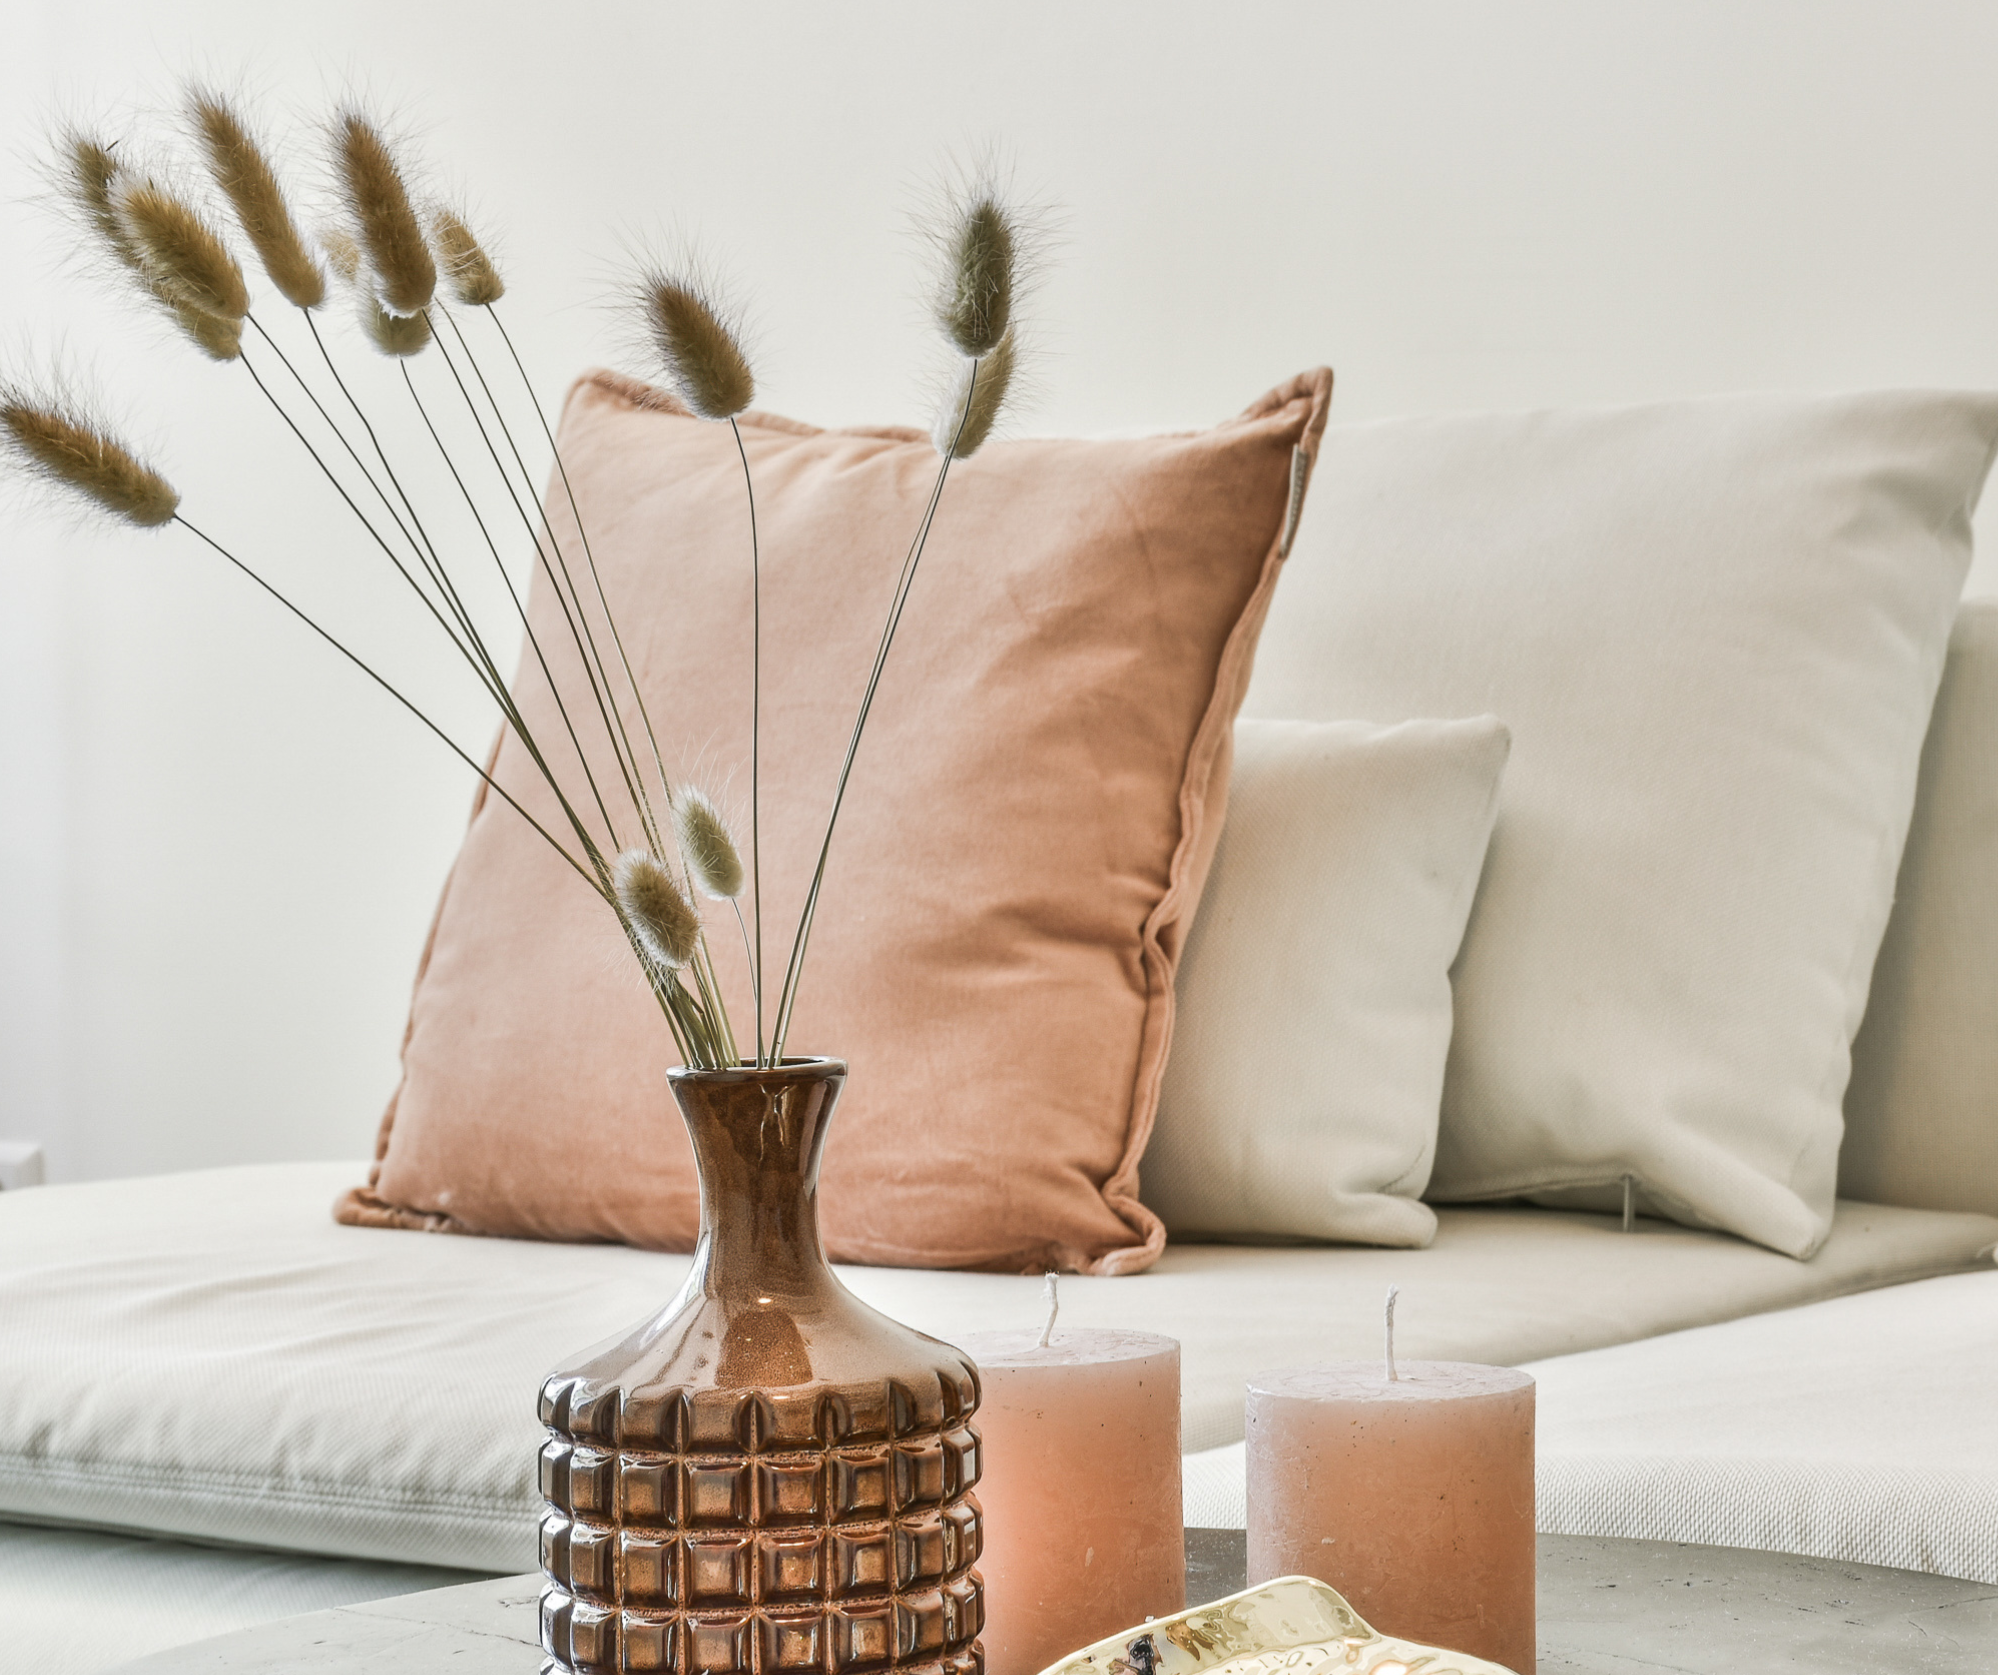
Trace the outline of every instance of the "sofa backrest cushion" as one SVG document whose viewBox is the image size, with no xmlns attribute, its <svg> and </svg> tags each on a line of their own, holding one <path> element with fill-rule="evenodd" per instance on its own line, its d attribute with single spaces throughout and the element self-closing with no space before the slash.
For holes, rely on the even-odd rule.
<svg viewBox="0 0 1998 1675">
<path fill-rule="evenodd" d="M 1876 965 L 1866 1019 L 1855 1041 L 1839 1179 L 1841 1196 L 1900 1205 L 1998 1213 L 1998 599 L 1972 599 L 1962 604 L 1922 758 L 1920 785 L 1900 870 L 1896 902 Z"/>
<path fill-rule="evenodd" d="M 1463 1200 L 1525 1195 L 1610 1208 L 1631 1188 L 1639 1207 L 1738 1233 L 1800 1258 L 1816 1251 L 1830 1222 L 1851 1043 L 1890 906 L 1922 745 L 1971 548 L 1970 520 L 1998 435 L 1998 396 L 1879 392 L 1837 397 L 1740 397 L 1601 411 L 1431 418 L 1342 427 L 1329 434 L 1296 551 L 1273 608 L 1245 715 L 1376 720 L 1489 711 L 1505 717 L 1515 741 L 1485 875 L 1455 972 L 1457 1016 L 1430 1197 Z"/>
<path fill-rule="evenodd" d="M 1204 881 L 1225 804 L 1234 718 L 1331 395 L 1322 369 L 1271 392 L 1238 418 L 1201 433 L 1112 441 L 997 442 L 952 468 L 842 806 L 786 1051 L 844 1057 L 851 1067 L 820 1177 L 821 1226 L 835 1258 L 887 1264 L 1113 1272 L 1146 1267 L 1164 1242 L 1135 1185 L 1170 1036 L 1175 958 Z M 691 1249 L 700 1220 L 692 1154 L 664 1082 L 674 1044 L 613 917 L 497 796 L 481 803 L 444 893 L 413 999 L 402 1074 L 373 1181 L 341 1213 L 358 1221 Z M 752 414 L 739 425 L 755 479 L 762 582 L 761 881 L 769 1021 L 876 643 L 939 467 L 928 438 L 910 431 L 831 431 Z M 750 788 L 751 529 L 736 438 L 626 381 L 600 374 L 577 385 L 563 418 L 562 455 L 669 770 L 746 809 Z M 708 945 L 744 1049 L 755 1042 L 748 961 L 731 913 L 711 906 Z M 586 692 L 544 567 L 529 606 L 542 645 L 572 694 Z M 561 818 L 511 737 L 492 771 L 547 826 Z M 532 657 L 514 690 L 541 739 L 565 737 Z M 635 827 L 606 747 L 596 776 L 628 842 Z M 577 563 L 576 521 L 559 486 L 548 502 L 554 532 Z"/>
<path fill-rule="evenodd" d="M 1435 1232 L 1435 1213 L 1420 1201 L 1433 1161 L 1452 1010 L 1449 969 L 1458 951 L 1490 835 L 1510 736 L 1497 718 L 1399 723 L 1238 721 L 1226 828 L 1178 970 L 1175 1033 L 1154 1131 L 1142 1165 L 1142 1196 L 1175 1237 L 1334 1240 L 1392 1246 L 1427 1246 Z"/>
</svg>

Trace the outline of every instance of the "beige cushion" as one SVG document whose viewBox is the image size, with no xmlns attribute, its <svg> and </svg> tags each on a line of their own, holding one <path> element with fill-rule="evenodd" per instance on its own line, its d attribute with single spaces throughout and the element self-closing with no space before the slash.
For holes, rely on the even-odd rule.
<svg viewBox="0 0 1998 1675">
<path fill-rule="evenodd" d="M 1490 833 L 1509 738 L 1501 722 L 1490 717 L 1381 726 L 1358 722 L 1241 721 L 1226 825 L 1177 976 L 1177 1021 L 1156 1124 L 1141 1170 L 1142 1195 L 1174 1236 L 1341 1240 L 1391 1246 L 1426 1246 L 1435 1231 L 1435 1214 L 1418 1200 L 1429 1179 L 1451 1023 L 1450 964 L 1458 950 Z"/>
<path fill-rule="evenodd" d="M 1840 1192 L 1848 1197 L 1915 1206 L 1998 1212 L 1998 599 L 1965 600 L 1952 633 L 1949 658 L 1922 758 L 1920 787 L 1901 869 L 1895 908 L 1876 964 L 1866 1020 L 1854 1044 L 1852 1081 L 1845 1100 L 1846 1134 L 1840 1161 Z"/>
<path fill-rule="evenodd" d="M 686 1275 L 688 1258 L 626 1248 L 448 1237 L 338 1226 L 324 1212 L 353 1165 L 297 1163 L 0 1194 L 0 1518 L 50 1518 L 313 1551 L 514 1572 L 535 1564 L 535 1395 L 542 1376 L 565 1356 L 656 1311 Z M 1401 1284 L 1400 1341 L 1408 1355 L 1511 1362 L 1588 1348 L 1971 1264 L 1998 1240 L 1998 1220 L 1889 1208 L 1843 1208 L 1824 1253 L 1803 1265 L 1731 1239 L 1647 1221 L 1625 1236 L 1611 1219 L 1529 1209 L 1445 1210 L 1428 1251 L 1173 1246 L 1146 1276 L 1064 1280 L 1062 1321 L 1166 1331 L 1183 1341 L 1184 1444 L 1200 1450 L 1241 1436 L 1243 1377 L 1262 1365 L 1374 1354 L 1385 1286 Z M 842 1274 L 867 1301 L 936 1335 L 1040 1323 L 1038 1279 L 940 1271 L 847 1268 Z"/>
<path fill-rule="evenodd" d="M 1970 519 L 1998 432 L 1998 396 L 1891 392 L 1837 397 L 1745 397 L 1618 410 L 1415 419 L 1330 431 L 1289 570 L 1276 595 L 1244 714 L 1266 718 L 1502 714 L 1515 741 L 1483 883 L 1455 973 L 1457 1016 L 1430 1197 L 1452 1201 L 1590 1188 L 1595 1205 L 1620 1203 L 1625 1178 L 1659 1211 L 1806 1256 L 1829 1229 L 1850 1050 L 1889 906 L 1947 636 L 1970 555 Z"/>
</svg>

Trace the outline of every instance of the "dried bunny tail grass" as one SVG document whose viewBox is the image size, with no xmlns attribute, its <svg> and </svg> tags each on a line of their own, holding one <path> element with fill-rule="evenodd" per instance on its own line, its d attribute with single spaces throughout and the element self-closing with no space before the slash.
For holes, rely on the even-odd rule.
<svg viewBox="0 0 1998 1675">
<path fill-rule="evenodd" d="M 230 320 L 240 320 L 248 313 L 249 301 L 241 269 L 219 234 L 188 203 L 154 181 L 121 171 L 110 182 L 109 197 L 119 228 L 135 254 L 140 271 L 167 302 Z"/>
<path fill-rule="evenodd" d="M 241 356 L 242 329 L 239 321 L 219 317 L 162 295 L 160 299 L 183 334 L 208 357 L 219 362 L 233 361 Z"/>
<path fill-rule="evenodd" d="M 407 358 L 418 354 L 430 344 L 433 335 L 425 314 L 399 315 L 384 308 L 374 294 L 362 286 L 359 292 L 359 309 L 362 326 L 370 340 L 380 352 L 391 357 Z"/>
<path fill-rule="evenodd" d="M 57 135 L 57 160 L 54 172 L 58 187 L 88 229 L 97 235 L 109 253 L 127 268 L 138 269 L 138 257 L 120 224 L 112 202 L 112 186 L 122 169 L 112 149 L 74 126 L 64 126 Z"/>
<path fill-rule="evenodd" d="M 1012 318 L 1018 245 L 1012 214 L 990 187 L 981 186 L 952 205 L 944 240 L 934 311 L 938 324 L 961 355 L 976 358 L 993 352 L 1003 339 Z"/>
<path fill-rule="evenodd" d="M 360 248 L 352 236 L 343 229 L 333 227 L 320 230 L 317 236 L 320 247 L 335 275 L 341 282 L 349 286 L 357 285 L 360 279 L 361 255 Z"/>
<path fill-rule="evenodd" d="M 676 822 L 680 845 L 696 886 L 710 897 L 723 900 L 737 898 L 744 888 L 745 874 L 742 860 L 718 806 L 703 792 L 690 786 L 678 792 Z"/>
<path fill-rule="evenodd" d="M 717 421 L 732 418 L 748 407 L 754 396 L 754 377 L 736 331 L 711 284 L 690 272 L 674 273 L 649 267 L 640 278 L 638 300 L 647 341 L 675 394 L 699 417 Z"/>
<path fill-rule="evenodd" d="M 241 327 L 237 321 L 216 316 L 171 293 L 148 273 L 121 222 L 113 201 L 113 185 L 124 172 L 111 149 L 75 128 L 65 128 L 58 137 L 58 184 L 75 211 L 121 270 L 129 272 L 178 327 L 203 353 L 218 361 L 234 360 L 240 355 Z"/>
<path fill-rule="evenodd" d="M 429 304 L 436 290 L 437 270 L 399 167 L 378 128 L 356 109 L 349 108 L 338 113 L 333 124 L 336 177 L 360 247 L 378 278 L 381 304 L 392 313 L 413 316 Z"/>
<path fill-rule="evenodd" d="M 231 204 L 244 233 L 273 284 L 294 305 L 309 309 L 321 306 L 326 298 L 326 281 L 295 221 L 273 170 L 239 114 L 219 92 L 196 85 L 187 90 L 187 110 L 190 123 L 205 152 L 211 174 Z"/>
<path fill-rule="evenodd" d="M 990 352 L 976 360 L 961 360 L 932 426 L 932 440 L 939 453 L 961 459 L 973 456 L 989 437 L 1006 404 L 1017 366 L 1016 332 L 1010 327 Z"/>
<path fill-rule="evenodd" d="M 930 247 L 931 259 L 925 295 L 928 312 L 952 347 L 962 356 L 976 358 L 994 351 L 1042 275 L 1049 251 L 1059 238 L 1064 218 L 1049 204 L 1022 199 L 1012 188 L 1012 167 L 994 152 L 951 162 L 926 194 L 926 204 L 914 217 L 915 230 Z"/>
<path fill-rule="evenodd" d="M 168 481 L 121 444 L 71 390 L 33 390 L 8 383 L 0 385 L 0 456 L 24 476 L 49 487 L 67 491 L 101 511 L 138 527 L 158 527 L 174 518 L 180 497 Z"/>
<path fill-rule="evenodd" d="M 449 208 L 439 208 L 431 213 L 431 235 L 453 296 L 467 307 L 484 307 L 500 301 L 506 289 L 490 256 L 471 231 L 464 219 Z"/>
<path fill-rule="evenodd" d="M 614 894 L 632 933 L 647 956 L 660 966 L 671 970 L 688 965 L 694 957 L 700 937 L 700 919 L 665 865 L 646 851 L 633 849 L 618 855 L 613 876 Z"/>
</svg>

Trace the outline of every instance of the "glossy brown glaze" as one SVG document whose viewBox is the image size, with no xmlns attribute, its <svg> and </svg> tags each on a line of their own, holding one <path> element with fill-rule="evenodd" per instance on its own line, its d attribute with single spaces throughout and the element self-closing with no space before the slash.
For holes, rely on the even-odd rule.
<svg viewBox="0 0 1998 1675">
<path fill-rule="evenodd" d="M 849 1293 L 826 1264 L 816 1218 L 817 1175 L 827 1129 L 847 1068 L 837 1060 L 805 1059 L 767 1070 L 673 1071 L 670 1078 L 700 1169 L 703 1223 L 692 1270 L 678 1298 L 627 1337 L 594 1350 L 544 1383 L 539 1411 L 550 1434 L 539 1463 L 543 1496 L 541 1634 L 549 1672 L 671 1671 L 673 1675 L 981 1675 L 978 1478 L 977 1371 L 962 1353 L 886 1318 Z"/>
</svg>

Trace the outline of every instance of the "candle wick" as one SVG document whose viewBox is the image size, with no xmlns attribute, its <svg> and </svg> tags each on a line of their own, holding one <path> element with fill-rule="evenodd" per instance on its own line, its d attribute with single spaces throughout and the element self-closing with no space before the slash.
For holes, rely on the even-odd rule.
<svg viewBox="0 0 1998 1675">
<path fill-rule="evenodd" d="M 1627 1173 L 1622 1178 L 1623 1197 L 1622 1210 L 1622 1231 L 1627 1234 L 1633 1231 L 1634 1204 L 1633 1199 L 1634 1177 Z"/>
<path fill-rule="evenodd" d="M 1048 1348 L 1059 1310 L 1056 1273 L 1051 1271 L 1045 1274 L 1045 1297 L 1047 1304 L 1047 1315 L 1037 1343 L 1036 1348 Z"/>
<path fill-rule="evenodd" d="M 1398 1381 L 1394 1350 L 1394 1330 L 1395 1310 L 1399 1287 L 1391 1285 L 1388 1289 L 1385 1304 L 1385 1354 L 1387 1379 L 1391 1382 Z"/>
</svg>

